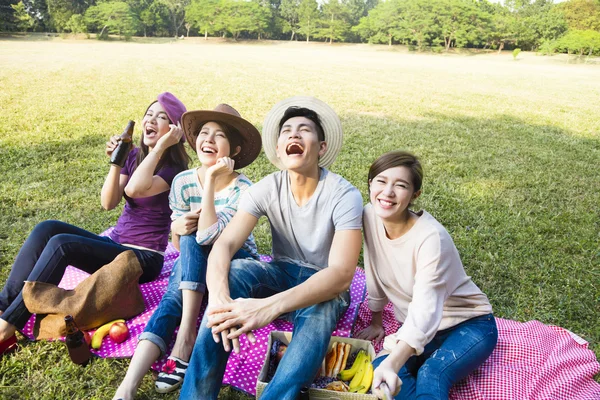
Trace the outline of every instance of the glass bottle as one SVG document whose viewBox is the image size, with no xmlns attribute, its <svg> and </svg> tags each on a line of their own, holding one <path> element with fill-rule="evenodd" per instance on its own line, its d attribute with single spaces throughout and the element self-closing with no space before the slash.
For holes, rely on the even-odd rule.
<svg viewBox="0 0 600 400">
<path fill-rule="evenodd" d="M 124 166 L 128 155 L 133 146 L 132 142 L 133 132 L 135 121 L 130 120 L 122 134 L 119 137 L 119 143 L 115 149 L 111 154 L 110 163 L 122 167 Z"/>
<path fill-rule="evenodd" d="M 79 330 L 72 316 L 70 315 L 65 316 L 66 332 L 65 342 L 68 349 L 69 356 L 74 363 L 84 366 L 88 363 L 91 356 L 88 343 L 85 339 L 84 334 L 81 330 Z"/>
</svg>

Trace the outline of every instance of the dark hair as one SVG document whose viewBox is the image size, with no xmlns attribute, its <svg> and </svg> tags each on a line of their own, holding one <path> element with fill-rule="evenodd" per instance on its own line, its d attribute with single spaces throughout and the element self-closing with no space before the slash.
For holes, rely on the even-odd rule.
<svg viewBox="0 0 600 400">
<path fill-rule="evenodd" d="M 320 118 L 316 112 L 310 109 L 302 107 L 297 107 L 289 107 L 284 113 L 279 123 L 279 133 L 286 121 L 292 118 L 297 117 L 304 117 L 310 120 L 315 124 L 316 128 L 317 134 L 319 141 L 325 141 L 325 136 L 323 128 L 321 124 Z"/>
<path fill-rule="evenodd" d="M 154 172 L 159 171 L 164 165 L 168 165 L 176 167 L 182 171 L 188 169 L 188 166 L 191 161 L 190 157 L 185 150 L 183 141 L 179 141 L 176 145 L 171 146 L 165 151 L 160 159 Z M 144 135 L 142 134 L 140 141 L 140 149 L 136 156 L 136 160 L 134 164 L 134 171 L 138 167 L 148 154 L 148 147 L 144 142 Z M 168 116 L 169 124 L 173 124 L 173 123 Z"/>
<path fill-rule="evenodd" d="M 194 145 L 190 146 L 196 153 L 196 147 L 197 139 L 204 125 L 209 122 L 213 122 L 219 125 L 225 134 L 229 142 L 230 148 L 230 158 L 238 146 L 241 148 L 243 147 L 243 138 L 239 131 L 231 126 L 223 122 L 219 121 L 206 121 L 198 124 L 198 129 L 194 136 Z"/>
<path fill-rule="evenodd" d="M 379 174 L 388 169 L 398 167 L 405 167 L 409 169 L 411 174 L 411 181 L 415 193 L 422 188 L 423 172 L 422 165 L 417 157 L 410 153 L 405 151 L 392 151 L 382 155 L 371 164 L 368 175 L 368 182 L 370 182 Z"/>
</svg>

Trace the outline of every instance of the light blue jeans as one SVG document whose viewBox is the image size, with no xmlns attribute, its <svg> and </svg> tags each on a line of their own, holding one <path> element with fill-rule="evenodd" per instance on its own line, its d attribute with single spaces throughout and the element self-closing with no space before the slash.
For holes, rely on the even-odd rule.
<svg viewBox="0 0 600 400">
<path fill-rule="evenodd" d="M 157 346 L 164 355 L 171 340 L 175 329 L 181 323 L 182 309 L 182 289 L 198 291 L 204 293 L 206 289 L 206 274 L 208 257 L 212 246 L 201 246 L 196 243 L 195 234 L 180 236 L 180 255 L 173 267 L 167 289 L 155 311 L 148 322 L 144 331 L 137 340 L 149 340 Z M 249 253 L 240 249 L 233 258 L 247 258 L 254 259 Z"/>
<path fill-rule="evenodd" d="M 431 342 L 426 345 L 422 354 L 418 356 L 412 356 L 399 371 L 398 375 L 402 382 L 401 391 L 394 399 L 410 400 L 414 399 L 425 400 L 448 399 L 451 386 L 458 381 L 464 378 L 485 362 L 496 346 L 498 333 L 495 320 L 492 313 L 467 320 L 453 327 L 437 332 Z M 387 355 L 374 359 L 373 364 L 374 368 L 378 367 Z"/>
<path fill-rule="evenodd" d="M 325 356 L 331 335 L 339 319 L 348 308 L 350 297 L 347 291 L 331 300 L 294 311 L 286 316 L 294 325 L 293 338 L 277 368 L 277 372 L 261 396 L 261 400 L 295 400 L 301 388 L 310 384 L 315 377 Z M 288 262 L 276 261 L 269 263 L 248 259 L 232 261 L 229 276 L 230 294 L 232 298 L 265 298 L 284 291 L 301 284 L 318 271 Z M 212 336 L 211 329 L 207 328 L 207 319 L 205 314 L 201 324 L 180 395 L 180 399 L 217 399 L 229 354 L 223 348 L 222 343 L 215 343 Z"/>
</svg>

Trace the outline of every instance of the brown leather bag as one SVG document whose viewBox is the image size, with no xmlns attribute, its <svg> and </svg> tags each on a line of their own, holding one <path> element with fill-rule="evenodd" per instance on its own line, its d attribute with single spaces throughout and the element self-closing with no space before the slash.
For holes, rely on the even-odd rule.
<svg viewBox="0 0 600 400">
<path fill-rule="evenodd" d="M 42 282 L 26 282 L 23 291 L 23 298 L 28 311 L 37 314 L 34 329 L 34 334 L 37 339 L 50 339 L 66 335 L 64 317 L 68 315 L 72 315 L 78 327 L 83 330 L 92 329 L 112 320 L 122 318 L 126 319 L 137 315 L 144 311 L 144 301 L 137 281 L 142 274 L 142 269 L 138 260 L 133 251 L 127 251 L 120 254 L 110 263 L 104 266 L 83 281 L 73 290 L 65 290 L 54 285 Z"/>
</svg>

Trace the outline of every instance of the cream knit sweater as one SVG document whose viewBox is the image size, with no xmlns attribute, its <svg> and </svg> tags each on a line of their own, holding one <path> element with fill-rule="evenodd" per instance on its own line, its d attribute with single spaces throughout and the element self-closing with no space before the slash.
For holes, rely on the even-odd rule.
<svg viewBox="0 0 600 400">
<path fill-rule="evenodd" d="M 375 215 L 372 205 L 368 204 L 364 209 L 363 218 L 365 241 L 364 258 L 367 281 L 369 308 L 375 312 L 382 311 L 389 301 L 393 303 L 396 318 L 403 324 L 397 333 L 387 336 L 384 342 L 384 349 L 392 351 L 398 340 L 402 340 L 415 349 L 417 355 L 421 354 L 426 344 L 430 342 L 438 331 L 452 327 L 466 320 L 493 312 L 487 297 L 466 274 L 458 252 L 448 232 L 435 218 L 425 211 L 417 213 L 419 218 L 412 228 L 401 237 L 391 240 L 387 237 L 382 220 Z"/>
</svg>

